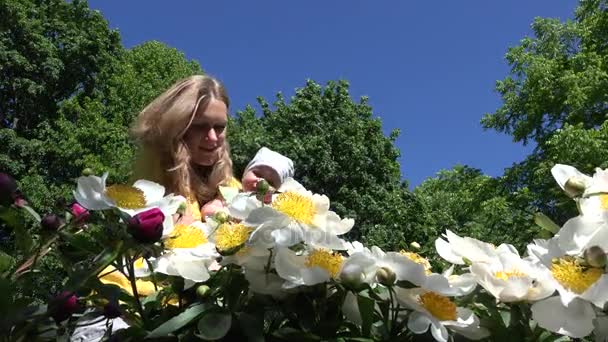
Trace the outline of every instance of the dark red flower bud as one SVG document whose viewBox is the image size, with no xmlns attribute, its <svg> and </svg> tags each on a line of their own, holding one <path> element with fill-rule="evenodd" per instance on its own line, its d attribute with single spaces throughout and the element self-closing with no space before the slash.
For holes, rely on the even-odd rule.
<svg viewBox="0 0 608 342">
<path fill-rule="evenodd" d="M 122 312 L 121 311 L 118 303 L 116 302 L 111 302 L 107 304 L 106 304 L 103 309 L 103 313 L 105 317 L 111 319 L 116 318 L 122 316 Z"/>
<path fill-rule="evenodd" d="M 74 292 L 68 291 L 63 291 L 49 302 L 49 311 L 53 319 L 58 323 L 59 323 L 67 319 L 79 309 L 78 299 Z"/>
<path fill-rule="evenodd" d="M 15 198 L 14 194 L 17 192 L 18 187 L 16 181 L 9 175 L 5 173 L 0 173 L 0 205 L 6 206 L 10 205 L 14 202 Z"/>
<path fill-rule="evenodd" d="M 22 208 L 28 205 L 28 203 L 26 199 L 23 196 L 20 191 L 16 191 L 14 194 L 14 205 L 19 208 Z"/>
<path fill-rule="evenodd" d="M 158 241 L 161 239 L 163 231 L 163 223 L 165 216 L 159 208 L 153 208 L 136 215 L 129 219 L 127 223 L 129 232 L 137 241 L 145 243 L 153 243 Z"/>
<path fill-rule="evenodd" d="M 74 202 L 74 203 L 70 205 L 69 210 L 73 216 L 75 221 L 78 222 L 83 222 L 87 220 L 90 214 L 88 210 L 76 202 Z"/>
<path fill-rule="evenodd" d="M 49 231 L 55 231 L 59 229 L 63 224 L 63 220 L 58 216 L 55 214 L 52 213 L 45 215 L 42 219 L 40 223 L 42 228 Z"/>
</svg>

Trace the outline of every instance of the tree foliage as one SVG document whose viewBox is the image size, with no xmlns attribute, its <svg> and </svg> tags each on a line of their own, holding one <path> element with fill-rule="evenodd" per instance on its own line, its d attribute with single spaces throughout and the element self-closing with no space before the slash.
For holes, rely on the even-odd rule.
<svg viewBox="0 0 608 342">
<path fill-rule="evenodd" d="M 238 113 L 232 123 L 229 132 L 236 172 L 240 174 L 248 161 L 260 147 L 267 146 L 291 158 L 295 164 L 295 178 L 312 191 L 325 194 L 331 199 L 336 211 L 342 216 L 354 218 L 356 222 L 356 230 L 350 237 L 357 238 L 364 236 L 370 243 L 395 248 L 420 237 L 422 232 L 415 230 L 419 203 L 402 181 L 398 162 L 399 152 L 393 144 L 399 133 L 394 130 L 388 137 L 383 134 L 380 120 L 374 116 L 365 96 L 357 103 L 350 98 L 347 81 L 329 82 L 325 88 L 310 80 L 304 87 L 298 90 L 288 103 L 280 93 L 272 106 L 263 98 L 258 99 L 263 112 L 258 116 L 252 106 Z"/>
</svg>

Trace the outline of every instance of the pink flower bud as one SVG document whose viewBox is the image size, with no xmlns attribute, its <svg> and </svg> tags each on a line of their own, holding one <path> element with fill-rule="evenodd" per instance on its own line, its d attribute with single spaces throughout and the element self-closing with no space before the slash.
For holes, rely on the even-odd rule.
<svg viewBox="0 0 608 342">
<path fill-rule="evenodd" d="M 159 208 L 153 208 L 135 215 L 127 221 L 128 230 L 133 237 L 140 242 L 147 243 L 153 243 L 158 241 L 161 239 L 163 231 L 163 223 L 165 216 Z"/>
<path fill-rule="evenodd" d="M 12 204 L 15 199 L 14 195 L 17 191 L 18 187 L 14 179 L 9 175 L 5 173 L 0 173 L 0 205 L 7 206 Z"/>
<path fill-rule="evenodd" d="M 49 311 L 54 320 L 59 323 L 67 319 L 80 308 L 78 303 L 78 299 L 74 292 L 68 291 L 63 291 L 49 302 Z"/>
<path fill-rule="evenodd" d="M 70 205 L 69 210 L 73 216 L 75 221 L 79 223 L 85 222 L 88 218 L 90 216 L 90 212 L 85 208 L 76 202 L 74 202 L 74 203 Z"/>
</svg>

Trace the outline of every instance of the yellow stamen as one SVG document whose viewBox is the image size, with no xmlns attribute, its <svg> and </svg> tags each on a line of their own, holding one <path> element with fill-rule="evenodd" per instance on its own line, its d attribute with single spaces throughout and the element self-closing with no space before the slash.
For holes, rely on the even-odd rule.
<svg viewBox="0 0 608 342">
<path fill-rule="evenodd" d="M 565 257 L 554 261 L 551 268 L 551 272 L 554 278 L 563 286 L 567 289 L 578 294 L 581 294 L 594 284 L 603 274 L 603 269 L 592 267 L 586 267 L 578 264 L 574 258 Z"/>
<path fill-rule="evenodd" d="M 600 201 L 600 207 L 605 210 L 608 210 L 608 194 L 601 194 L 603 195 L 599 195 Z"/>
<path fill-rule="evenodd" d="M 272 204 L 272 207 L 288 216 L 296 221 L 306 224 L 311 224 L 315 215 L 315 206 L 311 198 L 305 196 L 292 191 L 288 191 L 278 195 L 274 200 Z"/>
<path fill-rule="evenodd" d="M 114 201 L 118 207 L 128 209 L 137 209 L 144 208 L 146 204 L 146 200 L 143 191 L 137 188 L 130 186 L 126 185 L 116 184 L 106 188 L 105 193 L 108 197 Z"/>
<path fill-rule="evenodd" d="M 207 236 L 205 234 L 201 229 L 195 226 L 190 226 L 182 224 L 177 224 L 174 228 L 169 238 L 165 242 L 165 246 L 170 249 L 179 248 L 192 248 L 208 242 Z"/>
<path fill-rule="evenodd" d="M 140 269 L 145 267 L 147 265 L 143 257 L 141 257 L 134 261 L 134 266 L 136 269 Z"/>
<path fill-rule="evenodd" d="M 418 300 L 419 304 L 425 308 L 428 312 L 441 321 L 453 321 L 457 319 L 457 307 L 449 298 L 434 292 L 430 291 L 420 295 Z"/>
<path fill-rule="evenodd" d="M 310 268 L 316 266 L 324 269 L 330 273 L 331 277 L 336 277 L 340 271 L 343 261 L 343 257 L 338 253 L 333 253 L 330 251 L 320 249 L 316 249 L 309 253 L 306 259 L 305 265 Z"/>
<path fill-rule="evenodd" d="M 235 248 L 244 244 L 248 239 L 252 231 L 252 229 L 241 224 L 234 224 L 224 223 L 218 227 L 215 233 L 215 241 L 216 247 L 220 250 L 229 250 Z"/>
<path fill-rule="evenodd" d="M 403 250 L 402 249 L 399 253 L 405 256 L 412 261 L 423 266 L 425 271 L 426 275 L 432 274 L 431 265 L 429 261 L 425 258 L 418 254 L 414 252 L 410 252 Z"/>
<path fill-rule="evenodd" d="M 500 271 L 494 272 L 494 276 L 499 279 L 504 280 L 508 280 L 512 278 L 519 278 L 527 276 L 528 275 L 518 270 L 515 269 L 513 270 Z"/>
</svg>

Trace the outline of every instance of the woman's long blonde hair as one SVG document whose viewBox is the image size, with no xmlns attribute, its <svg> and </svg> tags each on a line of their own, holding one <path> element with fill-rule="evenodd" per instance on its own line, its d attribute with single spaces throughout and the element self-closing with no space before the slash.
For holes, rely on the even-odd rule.
<svg viewBox="0 0 608 342">
<path fill-rule="evenodd" d="M 195 75 L 179 81 L 154 100 L 140 112 L 131 130 L 132 135 L 140 145 L 140 151 L 135 166 L 135 175 L 137 179 L 147 179 L 158 182 L 166 187 L 168 191 L 198 200 L 201 205 L 215 198 L 217 194 L 219 185 L 230 180 L 233 174 L 228 142 L 225 141 L 220 152 L 220 158 L 213 166 L 205 167 L 192 164 L 190 152 L 183 138 L 199 108 L 206 108 L 211 99 L 221 100 L 229 108 L 229 99 L 223 85 L 212 77 L 201 75 Z"/>
</svg>

